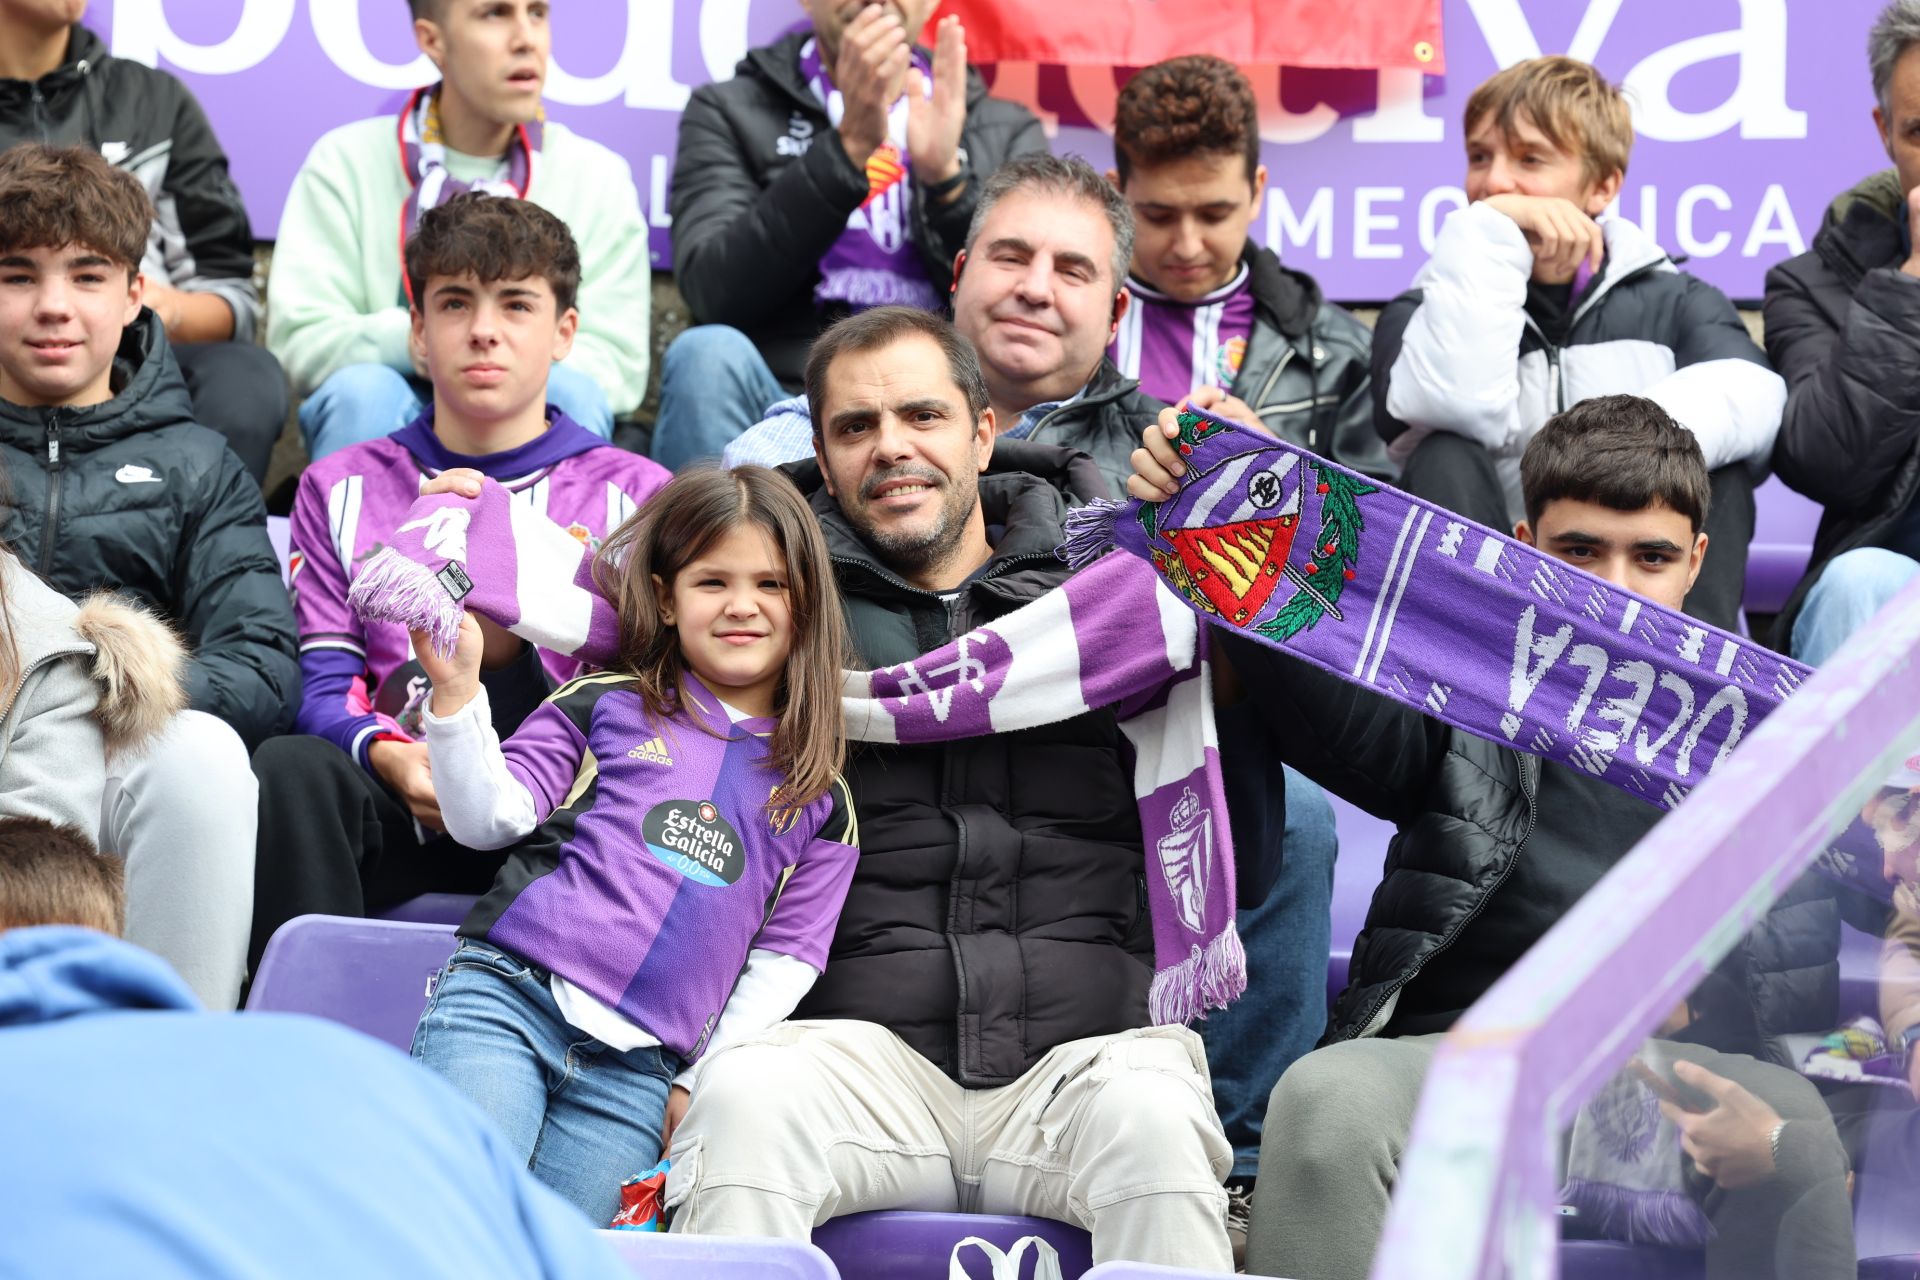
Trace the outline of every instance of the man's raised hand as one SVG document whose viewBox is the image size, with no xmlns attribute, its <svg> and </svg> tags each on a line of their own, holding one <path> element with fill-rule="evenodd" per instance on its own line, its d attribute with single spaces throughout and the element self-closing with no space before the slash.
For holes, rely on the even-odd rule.
<svg viewBox="0 0 1920 1280">
<path fill-rule="evenodd" d="M 959 17 L 950 14 L 937 24 L 930 91 L 919 68 L 910 69 L 907 80 L 908 114 L 908 149 L 915 178 L 922 183 L 935 184 L 949 180 L 960 171 L 959 145 L 965 123 L 967 74 L 965 36 Z M 948 202 L 959 197 L 958 187 L 943 198 Z"/>
<path fill-rule="evenodd" d="M 843 113 L 837 129 L 847 155 L 856 167 L 864 169 L 869 157 L 887 141 L 889 109 L 903 91 L 911 61 L 910 36 L 893 10 L 883 5 L 871 5 L 864 8 L 844 29 L 832 74 L 835 86 L 842 95 Z"/>
</svg>

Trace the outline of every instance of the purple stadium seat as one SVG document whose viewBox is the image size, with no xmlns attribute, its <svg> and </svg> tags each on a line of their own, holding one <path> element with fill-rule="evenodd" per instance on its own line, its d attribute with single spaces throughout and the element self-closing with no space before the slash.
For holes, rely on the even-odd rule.
<svg viewBox="0 0 1920 1280">
<path fill-rule="evenodd" d="M 1903 1255 L 1878 1257 L 1861 1260 L 1858 1265 L 1858 1280 L 1920 1280 L 1920 1253 Z"/>
<path fill-rule="evenodd" d="M 815 1228 L 812 1241 L 832 1259 L 844 1280 L 946 1280 L 953 1247 L 964 1238 L 975 1235 L 1005 1250 L 1022 1236 L 1039 1235 L 1058 1250 L 1064 1277 L 1074 1280 L 1091 1267 L 1091 1238 L 1082 1229 L 1052 1220 L 1013 1216 L 897 1211 L 848 1214 Z M 973 1252 L 974 1259 L 984 1275 L 984 1260 Z"/>
<path fill-rule="evenodd" d="M 600 1232 L 635 1276 L 657 1280 L 839 1280 L 840 1275 L 829 1258 L 816 1247 L 803 1242 L 749 1237 L 718 1237 L 631 1231 L 605 1231 Z"/>
<path fill-rule="evenodd" d="M 1200 1280 L 1204 1277 L 1209 1280 L 1220 1273 L 1203 1272 L 1121 1261 L 1114 1261 L 1101 1264 L 1085 1274 L 1082 1280 Z"/>
<path fill-rule="evenodd" d="M 478 899 L 474 895 L 439 893 L 427 893 L 404 901 L 377 914 L 378 919 L 452 926 L 456 927 L 465 920 Z"/>
<path fill-rule="evenodd" d="M 1331 910 L 1332 922 L 1328 977 L 1329 1005 L 1346 985 L 1353 941 L 1362 926 L 1374 892 L 1381 880 L 1387 846 L 1395 832 L 1393 825 L 1360 810 L 1331 793 L 1326 794 L 1335 814 L 1338 845 Z"/>
<path fill-rule="evenodd" d="M 1749 549 L 1743 604 L 1748 613 L 1777 614 L 1804 573 L 1810 560 L 1811 547 L 1821 512 L 1819 505 L 1787 488 L 1777 477 L 1771 478 L 1755 491 L 1755 533 Z"/>
<path fill-rule="evenodd" d="M 267 946 L 247 1002 L 246 1009 L 306 1013 L 339 1022 L 407 1051 L 434 977 L 455 947 L 455 936 L 449 926 L 308 915 L 294 918 L 277 930 Z"/>
<path fill-rule="evenodd" d="M 1704 1273 L 1704 1257 L 1701 1253 L 1606 1241 L 1566 1241 L 1560 1247 L 1560 1280 L 1702 1280 Z"/>
<path fill-rule="evenodd" d="M 287 517 L 269 516 L 266 521 L 269 540 L 275 552 L 284 583 L 290 583 L 289 563 L 290 557 L 290 521 Z"/>
</svg>

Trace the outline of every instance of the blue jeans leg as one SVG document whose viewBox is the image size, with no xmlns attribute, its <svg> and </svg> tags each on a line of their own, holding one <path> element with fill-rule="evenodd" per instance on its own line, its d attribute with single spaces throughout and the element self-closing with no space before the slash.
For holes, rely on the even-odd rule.
<svg viewBox="0 0 1920 1280">
<path fill-rule="evenodd" d="M 354 444 L 386 437 L 408 424 L 422 412 L 431 393 L 426 384 L 381 364 L 348 365 L 329 376 L 301 404 L 297 418 L 310 460 L 315 461 Z"/>
<path fill-rule="evenodd" d="M 1846 552 L 1829 561 L 1807 596 L 1793 627 L 1790 646 L 1794 657 L 1813 666 L 1820 666 L 1920 572 L 1920 562 L 1891 550 L 1868 547 Z"/>
<path fill-rule="evenodd" d="M 561 363 L 555 363 L 550 369 L 547 393 L 548 403 L 557 407 L 575 422 L 605 440 L 612 439 L 613 414 L 605 392 L 594 379 Z"/>
<path fill-rule="evenodd" d="M 701 325 L 686 330 L 670 344 L 663 356 L 661 398 L 651 446 L 651 458 L 674 471 L 695 460 L 719 458 L 728 443 L 761 420 L 768 406 L 788 396 L 752 342 L 738 330 L 722 325 Z"/>
<path fill-rule="evenodd" d="M 1284 771 L 1285 817 L 1279 873 L 1265 900 L 1241 905 L 1236 923 L 1247 955 L 1248 985 L 1242 997 L 1226 1010 L 1214 1012 L 1198 1027 L 1206 1047 L 1217 1110 L 1235 1153 L 1233 1179 L 1257 1177 L 1262 1128 L 1270 1092 L 1286 1069 L 1315 1046 L 1327 1026 L 1326 968 L 1331 939 L 1330 909 L 1337 838 L 1332 808 L 1319 788 L 1290 768 Z M 1253 834 L 1235 823 L 1236 856 L 1271 856 L 1271 850 L 1239 850 Z M 1230 746 L 1223 719 L 1222 763 L 1228 768 Z"/>
<path fill-rule="evenodd" d="M 582 1034 L 563 1020 L 549 988 L 549 974 L 485 944 L 464 939 L 444 970 L 416 1031 L 411 1054 L 443 1076 L 491 1117 L 536 1176 L 582 1210 L 596 1226 L 607 1226 L 619 1206 L 619 1183 L 658 1162 L 666 1101 L 678 1058 L 658 1047 L 618 1052 Z"/>
</svg>

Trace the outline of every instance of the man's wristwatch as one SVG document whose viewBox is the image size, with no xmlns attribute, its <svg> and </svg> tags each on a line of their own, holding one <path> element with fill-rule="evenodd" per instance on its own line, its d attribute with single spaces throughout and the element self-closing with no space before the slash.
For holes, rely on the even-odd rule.
<svg viewBox="0 0 1920 1280">
<path fill-rule="evenodd" d="M 951 177 L 936 183 L 922 184 L 921 193 L 923 197 L 938 200 L 948 197 L 963 187 L 968 177 L 968 171 L 963 158 L 960 166 Z"/>
<path fill-rule="evenodd" d="M 1771 1157 L 1777 1171 L 1780 1164 L 1780 1146 L 1782 1135 L 1789 1122 L 1783 1119 L 1776 1124 L 1770 1131 L 1768 1137 L 1768 1144 Z"/>
</svg>

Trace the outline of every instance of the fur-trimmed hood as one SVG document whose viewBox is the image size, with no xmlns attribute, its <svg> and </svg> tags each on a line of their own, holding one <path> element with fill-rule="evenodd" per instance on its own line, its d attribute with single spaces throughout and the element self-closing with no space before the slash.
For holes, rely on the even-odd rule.
<svg viewBox="0 0 1920 1280">
<path fill-rule="evenodd" d="M 184 681 L 188 652 L 174 631 L 157 616 L 109 592 L 96 592 L 77 604 L 45 585 L 13 556 L 0 550 L 0 597 L 17 672 L 14 688 L 0 692 L 0 706 L 10 705 L 20 685 L 44 664 L 69 656 L 91 657 L 91 673 L 101 692 L 93 716 L 99 721 L 109 755 L 137 748 L 161 731 L 187 704 Z"/>
</svg>

